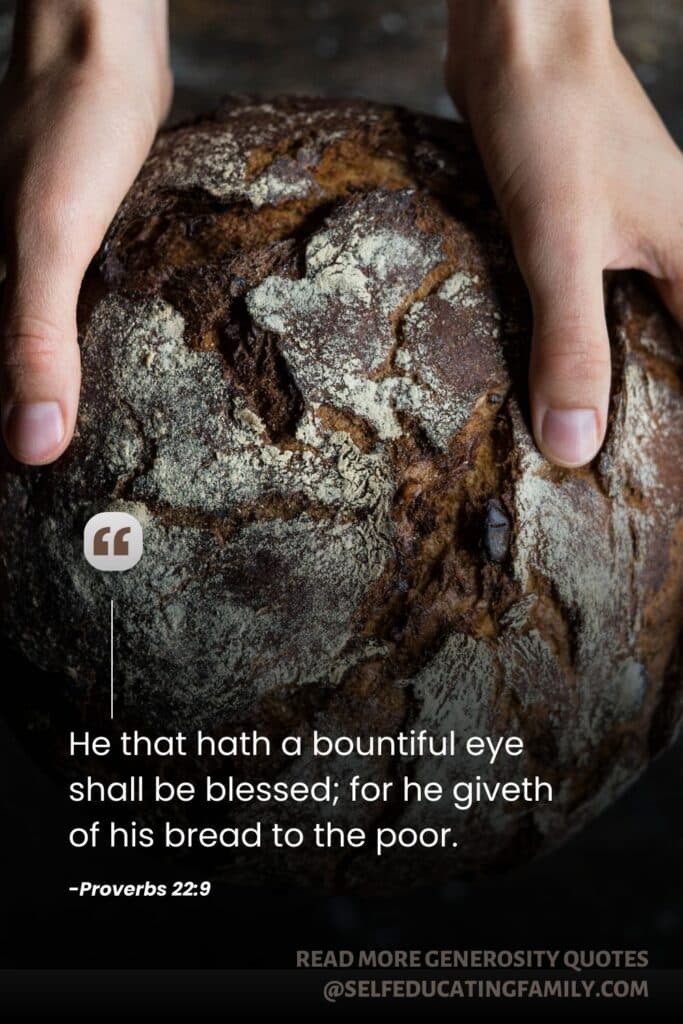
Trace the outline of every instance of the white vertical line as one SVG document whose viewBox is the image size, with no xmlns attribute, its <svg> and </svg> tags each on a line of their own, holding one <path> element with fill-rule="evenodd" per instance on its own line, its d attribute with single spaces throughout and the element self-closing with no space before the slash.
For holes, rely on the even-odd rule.
<svg viewBox="0 0 683 1024">
<path fill-rule="evenodd" d="M 110 602 L 110 717 L 113 721 L 114 715 L 114 604 L 113 599 Z"/>
</svg>

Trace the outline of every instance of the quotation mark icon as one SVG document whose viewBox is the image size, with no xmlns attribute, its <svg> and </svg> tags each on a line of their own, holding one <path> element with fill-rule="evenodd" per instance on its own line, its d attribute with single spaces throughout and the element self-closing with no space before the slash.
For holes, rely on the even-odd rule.
<svg viewBox="0 0 683 1024">
<path fill-rule="evenodd" d="M 125 512 L 102 512 L 90 518 L 85 527 L 83 538 L 85 559 L 95 568 L 102 571 L 125 571 L 138 564 L 143 552 L 143 534 L 141 525 L 135 517 Z"/>
</svg>

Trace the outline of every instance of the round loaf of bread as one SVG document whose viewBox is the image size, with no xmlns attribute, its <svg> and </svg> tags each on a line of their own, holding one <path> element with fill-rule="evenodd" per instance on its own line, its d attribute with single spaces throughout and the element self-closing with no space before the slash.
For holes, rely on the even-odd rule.
<svg viewBox="0 0 683 1024">
<path fill-rule="evenodd" d="M 79 314 L 83 367 L 82 403 L 74 443 L 59 463 L 36 471 L 5 462 L 2 480 L 2 617 L 5 636 L 36 667 L 56 675 L 50 699 L 78 709 L 90 726 L 109 721 L 109 606 L 113 599 L 116 623 L 116 723 L 156 731 L 202 728 L 220 735 L 254 728 L 275 740 L 288 734 L 362 737 L 417 732 L 458 737 L 453 757 L 275 758 L 261 767 L 264 777 L 289 781 L 328 774 L 343 787 L 354 773 L 369 781 L 440 781 L 446 793 L 460 780 L 541 777 L 553 785 L 554 801 L 481 804 L 457 811 L 451 802 L 339 803 L 331 818 L 339 825 L 452 826 L 459 847 L 419 852 L 396 849 L 379 861 L 368 850 L 259 851 L 250 863 L 260 871 L 355 884 L 443 877 L 500 866 L 556 843 L 614 799 L 673 735 L 681 711 L 680 646 L 682 570 L 683 428 L 679 335 L 636 275 L 613 274 L 604 286 L 614 368 L 608 438 L 592 466 L 576 472 L 551 467 L 534 447 L 525 406 L 530 324 L 526 293 L 467 130 L 452 123 L 366 103 L 288 100 L 227 102 L 213 115 L 162 133 L 126 199 L 83 286 Z M 82 529 L 92 514 L 109 510 L 132 512 L 144 527 L 144 558 L 129 572 L 96 572 L 82 556 Z M 464 755 L 464 740 L 470 736 L 520 736 L 525 753 L 488 768 Z M 263 809 L 261 819 L 311 823 L 313 810 Z M 231 821 L 249 823 L 255 810 L 234 806 Z M 253 779 L 253 763 L 229 767 Z"/>
</svg>

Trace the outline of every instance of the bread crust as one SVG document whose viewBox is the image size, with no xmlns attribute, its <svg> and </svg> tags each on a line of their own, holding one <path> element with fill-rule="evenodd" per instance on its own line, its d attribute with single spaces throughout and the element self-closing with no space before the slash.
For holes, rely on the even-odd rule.
<svg viewBox="0 0 683 1024">
<path fill-rule="evenodd" d="M 522 736 L 527 755 L 495 772 L 496 780 L 537 773 L 554 784 L 554 804 L 509 811 L 488 807 L 457 816 L 459 850 L 429 853 L 430 878 L 501 866 L 557 843 L 613 799 L 670 739 L 681 716 L 679 657 L 682 589 L 683 407 L 679 335 L 637 275 L 611 274 L 604 285 L 613 361 L 613 389 L 606 443 L 590 468 L 569 472 L 544 463 L 530 436 L 524 395 L 530 328 L 526 294 L 468 132 L 455 124 L 365 102 L 231 99 L 214 114 L 163 133 L 121 208 L 85 283 L 79 309 L 84 386 L 76 438 L 55 466 L 28 470 L 5 461 L 1 484 L 3 630 L 31 663 L 68 681 L 59 696 L 96 719 L 107 708 L 102 655 L 107 649 L 107 603 L 114 598 L 118 624 L 119 720 L 152 728 L 260 729 L 277 736 L 316 728 L 347 735 L 415 730 Z M 82 528 L 89 516 L 110 507 L 135 513 L 146 531 L 144 560 L 130 573 L 98 574 L 80 556 Z M 370 856 L 315 853 L 267 866 L 314 880 L 378 885 L 387 869 Z M 447 787 L 474 772 L 465 757 L 436 762 L 400 760 L 325 765 L 341 783 L 355 772 L 379 779 L 437 779 Z M 398 825 L 453 824 L 453 809 L 395 804 L 380 812 Z M 370 806 L 339 809 L 338 820 L 373 827 L 380 811 Z M 394 854 L 391 878 L 415 882 L 420 858 Z M 317 768 L 310 763 L 271 765 L 271 777 L 310 776 Z"/>
</svg>

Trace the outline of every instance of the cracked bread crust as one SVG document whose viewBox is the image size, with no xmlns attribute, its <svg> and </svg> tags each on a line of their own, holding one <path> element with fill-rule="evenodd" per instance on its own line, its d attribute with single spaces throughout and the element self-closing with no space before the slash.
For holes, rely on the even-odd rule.
<svg viewBox="0 0 683 1024">
<path fill-rule="evenodd" d="M 525 292 L 467 131 L 458 125 L 367 103 L 285 99 L 266 103 L 230 99 L 214 115 L 163 133 L 122 206 L 84 286 L 79 311 L 84 389 L 74 445 L 56 465 L 35 471 L 5 463 L 1 486 L 3 632 L 33 664 L 67 678 L 66 693 L 91 723 L 108 705 L 101 653 L 107 650 L 108 601 L 116 601 L 120 722 L 156 728 L 260 729 L 275 737 L 291 732 L 393 733 L 401 729 L 520 735 L 526 756 L 496 770 L 496 780 L 539 774 L 555 786 L 552 805 L 455 813 L 446 806 L 389 804 L 380 820 L 398 825 L 455 825 L 460 849 L 429 853 L 430 878 L 501 866 L 556 843 L 613 799 L 671 737 L 681 714 L 679 659 L 682 592 L 683 410 L 679 336 L 635 275 L 613 274 L 605 288 L 615 374 L 607 441 L 592 467 L 571 473 L 545 464 L 532 443 L 523 400 L 530 324 Z M 89 516 L 110 507 L 130 511 L 144 524 L 145 557 L 131 573 L 96 574 L 80 556 L 82 528 Z M 254 870 L 350 884 L 386 885 L 387 865 L 364 854 L 313 853 L 282 864 L 264 849 Z M 334 778 L 437 779 L 446 787 L 483 769 L 457 761 L 327 762 Z M 377 825 L 377 806 L 337 808 L 339 824 Z M 315 764 L 276 763 L 262 770 L 282 779 L 321 773 Z M 418 858 L 394 854 L 391 879 L 415 880 Z"/>
</svg>

